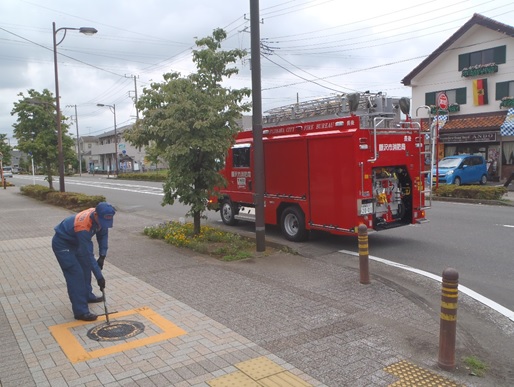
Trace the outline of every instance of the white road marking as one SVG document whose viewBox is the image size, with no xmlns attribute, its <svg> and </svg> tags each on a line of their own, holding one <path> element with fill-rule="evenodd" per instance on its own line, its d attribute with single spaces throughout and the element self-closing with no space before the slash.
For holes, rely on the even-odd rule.
<svg viewBox="0 0 514 387">
<path fill-rule="evenodd" d="M 459 284 L 458 286 L 458 290 L 467 295 L 489 307 L 513 321 L 514 321 L 514 312 L 495 302 L 468 288 Z M 369 259 L 391 266 L 419 274 L 442 283 L 442 279 L 441 277 L 428 272 L 405 265 L 377 257 L 368 255 Z M 359 253 L 347 250 L 341 250 L 338 252 L 358 257 Z"/>
<path fill-rule="evenodd" d="M 162 187 L 155 187 L 135 184 L 131 184 L 122 182 L 106 181 L 102 179 L 97 180 L 83 181 L 76 180 L 72 179 L 65 179 L 66 184 L 91 187 L 96 187 L 106 189 L 137 193 L 147 194 L 151 195 L 164 196 L 164 193 Z M 18 178 L 28 180 L 33 180 L 32 176 L 27 175 L 16 177 Z M 35 178 L 38 181 L 44 181 L 44 177 L 39 176 Z"/>
</svg>

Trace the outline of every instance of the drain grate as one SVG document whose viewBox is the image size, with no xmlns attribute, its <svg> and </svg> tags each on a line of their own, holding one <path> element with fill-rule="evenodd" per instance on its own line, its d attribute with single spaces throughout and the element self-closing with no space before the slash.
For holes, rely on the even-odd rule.
<svg viewBox="0 0 514 387">
<path fill-rule="evenodd" d="M 136 336 L 144 331 L 144 324 L 134 321 L 115 321 L 108 324 L 104 323 L 92 328 L 88 331 L 87 336 L 91 339 L 97 341 L 114 341 L 127 339 Z"/>
</svg>

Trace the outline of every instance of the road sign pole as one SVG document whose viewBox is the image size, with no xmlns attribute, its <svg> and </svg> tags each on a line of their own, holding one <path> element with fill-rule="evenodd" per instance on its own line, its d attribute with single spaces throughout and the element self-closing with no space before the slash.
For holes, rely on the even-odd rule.
<svg viewBox="0 0 514 387">
<path fill-rule="evenodd" d="M 437 154 L 436 161 L 436 191 L 438 187 L 439 177 L 439 126 L 440 110 L 446 110 L 447 112 L 449 106 L 448 101 L 448 96 L 443 92 L 438 95 L 436 111 L 436 156 Z"/>
</svg>

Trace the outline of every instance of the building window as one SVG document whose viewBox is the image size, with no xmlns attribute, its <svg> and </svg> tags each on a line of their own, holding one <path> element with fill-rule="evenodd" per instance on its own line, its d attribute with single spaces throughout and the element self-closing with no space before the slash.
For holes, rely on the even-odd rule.
<svg viewBox="0 0 514 387">
<path fill-rule="evenodd" d="M 514 97 L 514 81 L 509 81 L 505 82 L 500 82 L 496 83 L 496 100 L 500 100 L 505 97 Z"/>
<path fill-rule="evenodd" d="M 514 142 L 503 142 L 502 147 L 502 164 L 505 165 L 514 165 Z"/>
<path fill-rule="evenodd" d="M 454 89 L 448 90 L 441 90 L 434 92 L 430 92 L 425 94 L 425 104 L 429 106 L 432 105 L 436 105 L 436 100 L 438 93 L 445 92 L 448 98 L 449 105 L 456 104 L 461 105 L 466 103 L 466 87 L 463 88 Z"/>
<path fill-rule="evenodd" d="M 479 51 L 459 55 L 458 62 L 458 71 L 462 71 L 463 69 L 468 67 L 475 66 L 486 65 L 492 63 L 499 64 L 506 63 L 506 45 Z"/>
</svg>

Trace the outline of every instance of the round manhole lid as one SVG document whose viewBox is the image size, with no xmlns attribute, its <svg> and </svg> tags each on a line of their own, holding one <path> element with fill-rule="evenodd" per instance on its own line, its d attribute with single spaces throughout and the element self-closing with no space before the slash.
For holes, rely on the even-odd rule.
<svg viewBox="0 0 514 387">
<path fill-rule="evenodd" d="M 136 336 L 144 331 L 144 326 L 142 323 L 134 321 L 116 321 L 108 323 L 104 323 L 90 329 L 87 334 L 90 339 L 97 341 L 111 341 L 122 340 L 130 338 Z"/>
</svg>

